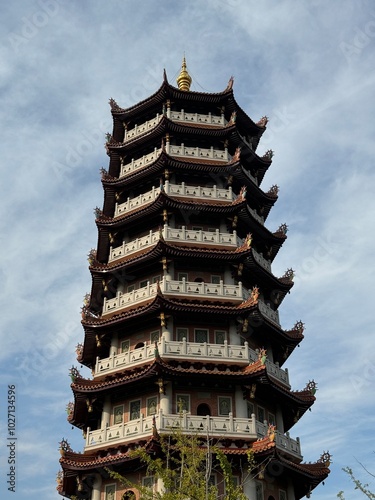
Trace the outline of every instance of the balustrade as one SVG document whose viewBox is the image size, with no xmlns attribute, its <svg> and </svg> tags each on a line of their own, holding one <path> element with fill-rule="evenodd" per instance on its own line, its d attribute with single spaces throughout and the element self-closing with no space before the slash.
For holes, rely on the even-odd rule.
<svg viewBox="0 0 375 500">
<path fill-rule="evenodd" d="M 116 203 L 114 216 L 116 217 L 128 211 L 136 209 L 153 201 L 157 198 L 161 191 L 163 191 L 168 195 L 175 197 L 191 198 L 210 199 L 232 202 L 235 198 L 235 197 L 230 186 L 229 189 L 217 188 L 217 186 L 209 187 L 194 186 L 186 185 L 184 182 L 179 185 L 172 184 L 167 180 L 164 185 L 157 188 L 154 187 L 149 191 L 131 199 L 129 197 L 126 202 L 119 204 Z"/>
<path fill-rule="evenodd" d="M 252 248 L 252 252 L 255 260 L 264 268 L 268 271 L 271 272 L 271 262 L 263 257 L 262 255 L 253 249 Z"/>
<path fill-rule="evenodd" d="M 183 109 L 180 111 L 168 111 L 167 113 L 168 117 L 173 121 L 187 123 L 192 123 L 208 125 L 223 126 L 227 123 L 223 115 L 219 116 L 210 114 L 187 113 Z M 136 124 L 133 128 L 125 131 L 124 142 L 131 140 L 138 136 L 150 131 L 161 121 L 163 115 L 158 114 L 155 117 L 139 125 Z"/>
<path fill-rule="evenodd" d="M 227 162 L 231 159 L 227 149 L 223 150 L 217 150 L 212 147 L 208 149 L 204 148 L 194 147 L 187 147 L 183 144 L 179 145 L 171 145 L 167 142 L 166 147 L 166 152 L 172 156 L 193 158 L 202 159 L 217 160 Z"/>
<path fill-rule="evenodd" d="M 291 438 L 289 432 L 287 432 L 284 434 L 276 430 L 275 433 L 275 439 L 276 447 L 281 449 L 287 451 L 293 455 L 301 459 L 302 458 L 301 451 L 300 441 L 298 437 L 295 440 Z M 256 430 L 258 437 L 262 438 L 266 436 L 268 431 L 268 423 L 266 422 L 262 423 L 256 420 Z"/>
<path fill-rule="evenodd" d="M 223 344 L 201 343 L 196 343 L 188 342 L 185 338 L 181 341 L 166 341 L 163 336 L 158 343 L 158 352 L 161 357 L 179 360 L 185 360 L 190 359 L 211 362 L 219 361 L 239 364 L 245 366 L 258 360 L 258 353 L 249 347 L 247 342 L 242 345 L 230 345 L 226 340 Z M 107 358 L 101 359 L 97 358 L 94 373 L 94 377 L 113 373 L 117 371 L 126 369 L 153 359 L 155 355 L 155 346 L 152 344 L 146 344 L 140 348 L 121 353 L 115 354 Z M 282 369 L 276 364 L 267 359 L 265 364 L 268 373 L 289 387 L 289 380 L 288 371 Z"/>
<path fill-rule="evenodd" d="M 176 121 L 188 123 L 194 123 L 208 125 L 218 125 L 225 126 L 227 122 L 225 119 L 224 115 L 219 116 L 213 115 L 210 112 L 208 115 L 195 113 L 186 113 L 183 109 L 180 111 L 170 111 L 169 116 L 172 121 Z"/>
<path fill-rule="evenodd" d="M 132 159 L 131 162 L 124 164 L 122 162 L 119 178 L 123 177 L 150 164 L 156 160 L 161 153 L 161 148 L 155 148 L 154 151 L 137 159 Z"/>
<path fill-rule="evenodd" d="M 232 437 L 238 439 L 244 438 L 257 440 L 255 416 L 249 419 L 239 418 L 234 418 L 231 413 L 225 417 L 198 416 L 189 414 L 185 411 L 181 414 L 164 414 L 160 411 L 154 416 L 144 417 L 141 415 L 139 419 L 93 431 L 88 428 L 86 438 L 86 443 L 85 450 L 89 450 L 119 443 L 126 443 L 135 439 L 139 439 L 151 435 L 153 430 L 153 422 L 154 418 L 159 433 L 166 433 L 171 432 L 175 429 L 178 429 L 185 433 L 201 432 L 212 437 Z"/>
<path fill-rule="evenodd" d="M 230 412 L 228 416 L 195 416 L 185 411 L 180 414 L 165 414 L 160 410 L 155 416 L 144 417 L 141 413 L 140 418 L 119 424 L 96 430 L 87 429 L 85 451 L 121 444 L 125 444 L 136 439 L 146 438 L 152 435 L 154 422 L 159 433 L 169 433 L 176 429 L 184 433 L 202 433 L 205 437 L 209 437 L 255 440 L 264 437 L 267 433 L 268 428 L 266 423 L 262 423 L 256 420 L 254 415 L 249 418 L 235 418 Z M 301 458 L 301 449 L 299 439 L 295 440 L 289 437 L 289 433 L 283 434 L 276 430 L 275 436 L 276 447 L 296 457 Z"/>
<path fill-rule="evenodd" d="M 162 115 L 157 114 L 156 117 L 143 123 L 140 125 L 135 125 L 132 129 L 128 130 L 125 131 L 124 143 L 125 142 L 132 139 L 133 139 L 139 135 L 141 135 L 149 131 L 157 125 L 160 121 L 162 117 Z"/>
<path fill-rule="evenodd" d="M 224 150 L 217 150 L 212 147 L 208 149 L 196 147 L 185 147 L 184 144 L 179 145 L 171 145 L 168 141 L 166 144 L 166 152 L 172 156 L 181 157 L 204 159 L 227 162 L 230 161 L 231 157 L 226 149 Z M 162 149 L 155 148 L 153 152 L 136 159 L 133 158 L 131 161 L 125 164 L 121 163 L 120 178 L 130 174 L 137 170 L 142 168 L 155 161 L 161 153 Z"/>
<path fill-rule="evenodd" d="M 260 300 L 258 302 L 258 306 L 261 313 L 273 322 L 280 326 L 279 313 L 279 312 L 274 310 L 267 304 Z"/>
<path fill-rule="evenodd" d="M 241 244 L 241 240 L 237 237 L 236 231 L 233 231 L 233 234 L 225 233 L 221 233 L 218 229 L 215 231 L 191 230 L 187 230 L 185 226 L 179 229 L 170 227 L 164 224 L 162 231 L 150 231 L 148 235 L 138 238 L 127 243 L 124 242 L 120 247 L 110 248 L 109 261 L 110 262 L 151 246 L 158 242 L 162 234 L 165 241 L 178 242 L 183 242 L 200 243 L 210 245 L 218 245 L 231 246 L 235 248 Z"/>
<path fill-rule="evenodd" d="M 181 281 L 170 280 L 163 278 L 160 283 L 161 292 L 165 295 L 193 296 L 199 298 L 208 299 L 212 298 L 225 299 L 230 299 L 231 301 L 242 302 L 247 295 L 246 290 L 243 290 L 241 281 L 238 285 L 225 285 L 222 280 L 219 284 L 200 282 L 189 282 L 184 279 Z M 157 290 L 157 283 L 150 284 L 148 281 L 147 286 L 126 293 L 118 292 L 114 298 L 110 299 L 104 298 L 103 309 L 103 316 L 110 313 L 117 312 L 122 309 L 155 297 Z"/>
</svg>

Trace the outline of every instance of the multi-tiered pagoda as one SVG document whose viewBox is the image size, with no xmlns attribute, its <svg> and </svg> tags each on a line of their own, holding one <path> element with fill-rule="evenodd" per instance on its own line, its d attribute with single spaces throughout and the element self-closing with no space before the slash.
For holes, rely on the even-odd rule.
<svg viewBox="0 0 375 500">
<path fill-rule="evenodd" d="M 109 476 L 105 468 L 109 467 L 137 484 L 162 488 L 128 452 L 139 446 L 152 451 L 159 434 L 168 433 L 176 421 L 185 432 L 201 431 L 214 440 L 230 456 L 236 480 L 250 500 L 294 500 L 307 496 L 329 473 L 329 455 L 325 452 L 316 463 L 303 463 L 300 440 L 289 433 L 293 426 L 314 403 L 315 383 L 311 380 L 303 390 L 292 391 L 285 362 L 303 338 L 303 324 L 299 321 L 288 329 L 283 329 L 279 320 L 279 306 L 293 285 L 293 271 L 289 268 L 281 278 L 272 273 L 272 262 L 286 239 L 287 226 L 283 224 L 273 232 L 265 226 L 266 219 L 278 196 L 277 185 L 266 191 L 261 188 L 263 178 L 272 161 L 272 150 L 259 157 L 256 149 L 268 122 L 266 116 L 256 123 L 240 108 L 233 96 L 233 78 L 222 93 L 206 93 L 190 91 L 191 79 L 184 60 L 175 88 L 165 75 L 161 87 L 150 97 L 125 110 L 112 99 L 113 133 L 107 135 L 106 149 L 110 159 L 108 171 L 101 171 L 104 194 L 103 209 L 95 209 L 99 243 L 89 256 L 92 288 L 83 308 L 84 344 L 77 347 L 78 361 L 92 370 L 92 379 L 83 379 L 75 368 L 71 370 L 74 401 L 68 405 L 68 422 L 84 431 L 84 453 L 74 453 L 64 439 L 61 444 L 61 470 L 58 476 L 58 490 L 63 496 L 101 500 L 122 500 L 140 497 L 137 488 L 127 489 Z M 257 467 L 245 477 L 242 473 L 249 449 L 253 449 Z M 218 485 L 220 500 L 225 498 L 224 487 L 218 473 L 210 479 Z"/>
</svg>

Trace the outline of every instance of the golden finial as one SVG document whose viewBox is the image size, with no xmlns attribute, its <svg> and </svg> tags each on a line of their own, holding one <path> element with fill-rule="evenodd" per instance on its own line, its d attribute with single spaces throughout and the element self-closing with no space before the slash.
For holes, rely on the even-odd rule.
<svg viewBox="0 0 375 500">
<path fill-rule="evenodd" d="M 192 79 L 189 74 L 186 67 L 186 61 L 184 56 L 183 58 L 182 65 L 180 73 L 176 80 L 178 85 L 178 88 L 183 91 L 189 91 L 192 80 Z"/>
</svg>

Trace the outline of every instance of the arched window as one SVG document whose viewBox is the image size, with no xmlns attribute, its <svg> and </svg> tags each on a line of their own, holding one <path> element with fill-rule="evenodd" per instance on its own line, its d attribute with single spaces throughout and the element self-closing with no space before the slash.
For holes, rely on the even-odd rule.
<svg viewBox="0 0 375 500">
<path fill-rule="evenodd" d="M 144 344 L 145 343 L 142 342 L 138 343 L 135 347 L 135 349 L 138 349 L 144 347 Z"/>
<path fill-rule="evenodd" d="M 197 415 L 200 416 L 209 416 L 211 415 L 211 411 L 209 406 L 207 404 L 203 403 L 201 403 L 197 408 Z"/>
<path fill-rule="evenodd" d="M 123 495 L 121 500 L 139 500 L 140 497 L 139 492 L 137 489 L 132 488 L 125 491 L 124 495 Z"/>
</svg>

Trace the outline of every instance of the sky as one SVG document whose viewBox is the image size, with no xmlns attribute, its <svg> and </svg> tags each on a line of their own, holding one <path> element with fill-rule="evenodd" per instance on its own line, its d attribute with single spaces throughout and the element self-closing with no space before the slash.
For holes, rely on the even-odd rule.
<svg viewBox="0 0 375 500">
<path fill-rule="evenodd" d="M 109 165 L 104 146 L 106 132 L 112 131 L 109 97 L 126 108 L 151 95 L 161 86 L 164 67 L 173 85 L 185 53 L 194 91 L 222 92 L 233 74 L 236 101 L 255 122 L 266 114 L 270 121 L 257 151 L 261 154 L 271 148 L 276 154 L 262 184 L 265 191 L 274 183 L 280 186 L 279 198 L 266 224 L 273 231 L 284 221 L 289 227 L 288 238 L 273 264 L 274 275 L 281 276 L 289 266 L 296 270 L 295 285 L 280 307 L 282 328 L 291 328 L 298 319 L 306 323 L 305 339 L 286 362 L 293 390 L 302 390 L 311 378 L 318 383 L 317 402 L 291 431 L 292 438 L 300 437 L 305 462 L 315 461 L 328 449 L 333 458 L 330 477 L 313 492 L 312 499 L 331 500 L 343 489 L 348 500 L 363 499 L 341 468 L 349 466 L 375 490 L 375 481 L 360 465 L 375 473 L 375 382 L 374 283 L 375 145 L 375 2 L 362 0 L 205 0 L 175 1 L 97 0 L 21 0 L 1 3 L 0 52 L 1 181 L 0 186 L 1 296 L 0 335 L 0 493 L 2 499 L 58 500 L 55 478 L 59 467 L 58 443 L 64 436 L 76 452 L 84 450 L 81 432 L 67 424 L 65 407 L 72 398 L 68 369 L 76 364 L 75 345 L 84 339 L 79 317 L 84 295 L 92 288 L 86 255 L 98 242 L 93 210 L 104 202 L 99 170 Z M 13 451 L 8 433 L 8 390 L 16 392 L 15 456 L 16 493 L 7 490 Z"/>
</svg>

